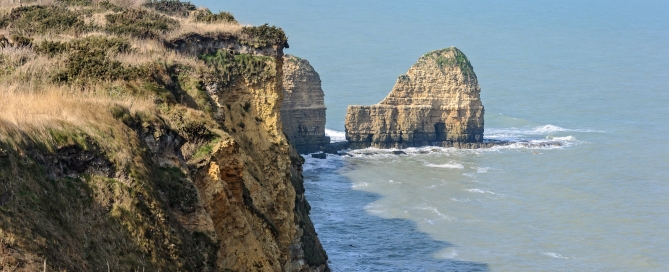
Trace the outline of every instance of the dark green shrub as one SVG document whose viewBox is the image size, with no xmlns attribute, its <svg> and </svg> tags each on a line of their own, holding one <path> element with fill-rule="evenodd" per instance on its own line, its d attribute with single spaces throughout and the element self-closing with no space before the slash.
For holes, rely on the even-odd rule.
<svg viewBox="0 0 669 272">
<path fill-rule="evenodd" d="M 181 2 L 178 0 L 161 0 L 159 1 L 153 1 L 145 3 L 144 6 L 169 15 L 186 17 L 189 16 L 189 12 L 196 10 L 196 6 L 188 2 Z"/>
<path fill-rule="evenodd" d="M 233 22 L 237 22 L 234 17 L 231 13 L 222 11 L 217 14 L 213 14 L 209 9 L 205 9 L 203 10 L 197 10 L 194 14 L 194 20 L 197 22 L 215 23 L 218 22 L 227 22 L 231 23 Z"/>
<path fill-rule="evenodd" d="M 89 80 L 100 80 L 104 81 L 123 80 L 129 80 L 139 78 L 146 74 L 145 69 L 134 67 L 125 67 L 118 61 L 112 60 L 108 54 L 112 54 L 130 51 L 130 44 L 126 40 L 118 38 L 89 37 L 83 39 L 75 40 L 66 44 L 55 42 L 44 42 L 38 46 L 38 52 L 49 54 L 57 54 L 63 52 L 69 53 L 65 69 L 55 75 L 54 81 L 71 83 L 76 82 L 83 82 Z"/>
<path fill-rule="evenodd" d="M 46 40 L 34 47 L 34 50 L 39 53 L 48 55 L 52 57 L 63 52 L 83 50 L 96 49 L 102 50 L 111 53 L 119 53 L 128 52 L 130 49 L 130 44 L 127 40 L 120 38 L 108 38 L 96 36 L 95 36 L 74 40 L 68 43 L 50 41 Z"/>
<path fill-rule="evenodd" d="M 235 55 L 225 49 L 221 49 L 214 53 L 201 55 L 200 59 L 204 60 L 209 66 L 213 68 L 219 77 L 220 81 L 225 87 L 241 76 L 250 83 L 257 83 L 267 79 L 275 75 L 275 71 L 270 63 L 274 60 L 270 57 L 260 56 L 256 56 L 245 54 Z"/>
<path fill-rule="evenodd" d="M 134 9 L 128 9 L 123 12 L 113 14 L 109 14 L 106 16 L 107 22 L 106 31 L 114 34 L 123 35 L 127 35 L 140 38 L 158 38 L 161 34 L 179 27 L 179 22 L 160 14 L 144 10 Z"/>
<path fill-rule="evenodd" d="M 92 1 L 90 0 L 57 0 L 54 2 L 59 3 L 68 6 L 88 6 L 92 5 Z"/>
<path fill-rule="evenodd" d="M 114 12 L 121 12 L 125 10 L 125 8 L 110 3 L 110 2 L 106 0 L 104 1 L 99 2 L 97 6 L 105 10 L 110 10 Z"/>
<path fill-rule="evenodd" d="M 61 33 L 67 31 L 74 31 L 78 33 L 82 33 L 92 30 L 94 26 L 86 25 L 77 12 L 69 10 L 65 8 L 57 6 L 24 6 L 13 9 L 9 14 L 3 16 L 0 20 L 0 27 L 5 27 L 11 24 L 13 33 L 20 33 L 25 35 L 55 33 Z"/>
<path fill-rule="evenodd" d="M 257 48 L 268 47 L 274 45 L 282 45 L 288 48 L 287 37 L 282 29 L 275 26 L 269 26 L 267 23 L 261 26 L 245 27 L 242 30 L 242 34 L 246 37 L 242 37 L 240 41 L 241 44 L 251 46 Z"/>
<path fill-rule="evenodd" d="M 20 47 L 31 46 L 32 44 L 32 39 L 29 38 L 24 36 L 18 35 L 12 35 L 12 39 L 14 42 L 13 46 L 16 47 Z"/>
</svg>

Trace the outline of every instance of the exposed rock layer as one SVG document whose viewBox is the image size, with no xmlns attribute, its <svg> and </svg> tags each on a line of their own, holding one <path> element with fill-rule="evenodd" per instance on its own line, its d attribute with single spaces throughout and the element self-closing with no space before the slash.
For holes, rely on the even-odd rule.
<svg viewBox="0 0 669 272">
<path fill-rule="evenodd" d="M 283 129 L 290 141 L 301 154 L 316 152 L 329 143 L 329 137 L 325 136 L 326 108 L 324 104 L 324 93 L 321 87 L 321 81 L 319 76 L 307 60 L 289 55 L 284 56 L 283 71 L 283 78 L 284 98 L 281 108 L 281 112 L 283 125 Z"/>
<path fill-rule="evenodd" d="M 483 142 L 484 109 L 480 99 L 480 88 L 470 63 L 464 54 L 454 47 L 430 52 L 421 57 L 409 70 L 406 74 L 399 77 L 393 89 L 387 97 L 378 104 L 369 106 L 348 106 L 345 126 L 347 139 L 351 148 L 375 147 L 380 148 L 399 148 L 430 145 L 450 147 L 459 147 L 474 148 L 487 146 Z"/>
<path fill-rule="evenodd" d="M 201 162 L 194 183 L 198 186 L 204 205 L 211 216 L 219 239 L 219 267 L 239 271 L 251 269 L 261 271 L 327 271 L 327 257 L 319 241 L 308 215 L 309 205 L 304 196 L 301 163 L 301 158 L 289 145 L 282 131 L 280 107 L 283 96 L 282 83 L 283 65 L 282 47 L 268 55 L 274 58 L 266 64 L 275 76 L 257 83 L 241 77 L 227 87 L 213 84 L 206 86 L 218 111 L 217 116 L 224 116 L 220 122 L 229 129 L 230 138 L 214 145 L 211 159 Z"/>
<path fill-rule="evenodd" d="M 103 120 L 112 124 L 101 132 L 78 129 L 75 125 L 61 124 L 55 129 L 45 132 L 49 141 L 39 142 L 38 132 L 11 125 L 0 116 L 0 207 L 0 270 L 17 271 L 63 270 L 68 271 L 131 271 L 143 269 L 158 271 L 328 271 L 327 256 L 321 245 L 309 216 L 310 206 L 305 198 L 302 175 L 302 158 L 288 142 L 282 130 L 280 108 L 283 97 L 283 44 L 259 48 L 238 45 L 232 35 L 191 34 L 172 41 L 174 46 L 167 45 L 178 53 L 195 56 L 223 49 L 229 54 L 225 64 L 245 71 L 225 80 L 210 67 L 163 64 L 155 76 L 164 84 L 134 82 L 126 84 L 136 92 L 148 88 L 163 96 L 155 96 L 156 109 L 132 113 L 120 104 L 108 109 L 95 104 L 87 105 L 91 113 L 112 117 Z M 194 102 L 192 94 L 206 96 L 202 107 Z M 13 135 L 26 135 L 24 140 L 11 142 Z M 93 120 L 86 120 L 86 126 L 98 126 Z M 110 143 L 115 149 L 98 148 Z M 192 80 L 191 84 L 179 84 L 186 79 Z M 112 160 L 123 156 L 127 162 Z"/>
</svg>

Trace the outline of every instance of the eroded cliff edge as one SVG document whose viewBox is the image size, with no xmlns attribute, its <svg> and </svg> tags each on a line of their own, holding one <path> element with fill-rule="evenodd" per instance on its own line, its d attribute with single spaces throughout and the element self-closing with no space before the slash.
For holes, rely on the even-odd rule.
<svg viewBox="0 0 669 272">
<path fill-rule="evenodd" d="M 283 62 L 283 78 L 284 100 L 281 106 L 281 111 L 283 128 L 291 143 L 302 154 L 310 153 L 319 151 L 330 142 L 329 137 L 325 136 L 326 112 L 326 108 L 324 104 L 324 93 L 321 87 L 321 82 L 320 77 L 307 60 L 291 55 L 285 55 Z"/>
<path fill-rule="evenodd" d="M 491 145 L 483 142 L 484 108 L 480 99 L 480 88 L 471 64 L 465 55 L 458 48 L 453 47 L 430 52 L 422 56 L 405 74 L 400 76 L 390 94 L 378 104 L 369 106 L 348 106 L 345 124 L 346 136 L 351 148 L 375 147 L 380 148 L 400 148 L 433 145 L 447 147 L 476 148 Z"/>
<path fill-rule="evenodd" d="M 0 47 L 0 82 L 3 99 L 0 103 L 0 241 L 0 270 L 26 271 L 49 270 L 86 271 L 106 270 L 125 271 L 327 271 L 327 256 L 320 243 L 308 215 L 310 207 L 305 197 L 301 169 L 303 160 L 283 135 L 280 110 L 282 98 L 283 51 L 288 41 L 281 29 L 268 26 L 250 27 L 237 24 L 231 15 L 196 8 L 189 3 L 169 1 L 115 6 L 115 1 L 100 3 L 89 1 L 57 1 L 51 5 L 41 6 L 26 0 L 22 7 L 9 5 L 0 8 L 0 31 L 12 40 Z"/>
</svg>

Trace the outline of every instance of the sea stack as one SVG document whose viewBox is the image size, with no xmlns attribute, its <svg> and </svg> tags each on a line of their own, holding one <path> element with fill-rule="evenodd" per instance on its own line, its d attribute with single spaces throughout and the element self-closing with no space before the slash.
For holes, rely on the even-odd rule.
<svg viewBox="0 0 669 272">
<path fill-rule="evenodd" d="M 316 152 L 329 143 L 330 141 L 329 137 L 325 136 L 326 108 L 324 104 L 324 93 L 321 87 L 321 81 L 319 75 L 309 63 L 307 60 L 290 55 L 285 55 L 283 63 L 283 81 L 284 97 L 281 107 L 281 114 L 283 129 L 290 141 L 301 154 Z"/>
<path fill-rule="evenodd" d="M 351 148 L 364 148 L 368 147 L 385 148 L 402 148 L 432 145 L 445 147 L 476 148 L 488 146 L 483 142 L 484 124 L 484 108 L 480 99 L 480 88 L 472 66 L 464 53 L 455 47 L 451 47 L 426 53 L 411 67 L 405 75 L 400 75 L 393 89 L 387 97 L 377 105 L 361 106 L 353 105 L 348 107 L 345 125 L 347 139 Z"/>
</svg>

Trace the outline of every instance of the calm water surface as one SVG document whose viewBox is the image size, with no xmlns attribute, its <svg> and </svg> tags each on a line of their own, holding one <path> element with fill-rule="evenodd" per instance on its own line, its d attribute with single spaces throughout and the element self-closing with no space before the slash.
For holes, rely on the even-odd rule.
<svg viewBox="0 0 669 272">
<path fill-rule="evenodd" d="M 309 60 L 323 80 L 330 133 L 342 132 L 346 107 L 351 104 L 371 104 L 379 102 L 390 91 L 398 75 L 403 74 L 424 52 L 456 45 L 470 58 L 482 88 L 481 98 L 486 108 L 486 137 L 500 139 L 558 140 L 564 147 L 537 150 L 518 147 L 471 150 L 431 148 L 409 149 L 404 157 L 377 150 L 354 151 L 349 158 L 331 157 L 326 160 L 306 160 L 305 173 L 308 197 L 312 205 L 312 216 L 334 271 L 488 271 L 669 271 L 669 124 L 669 1 L 470 1 L 290 1 L 197 1 L 193 3 L 232 12 L 240 22 L 255 25 L 267 23 L 281 26 L 289 36 L 290 48 L 285 51 Z"/>
</svg>

